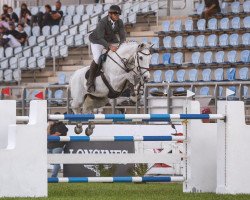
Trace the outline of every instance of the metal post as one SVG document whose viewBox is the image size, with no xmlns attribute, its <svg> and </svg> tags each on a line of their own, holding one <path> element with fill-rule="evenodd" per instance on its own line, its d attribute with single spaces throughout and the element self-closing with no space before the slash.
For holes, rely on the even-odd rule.
<svg viewBox="0 0 250 200">
<path fill-rule="evenodd" d="M 56 64 L 55 51 L 55 45 L 54 43 L 52 48 L 53 48 L 52 54 L 53 53 L 52 57 L 53 55 L 53 74 L 55 77 L 56 73 Z"/>
</svg>

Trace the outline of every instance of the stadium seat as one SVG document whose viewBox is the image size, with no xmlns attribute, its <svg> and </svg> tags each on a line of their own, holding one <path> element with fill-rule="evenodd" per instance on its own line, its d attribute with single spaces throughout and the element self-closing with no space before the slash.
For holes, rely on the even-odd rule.
<svg viewBox="0 0 250 200">
<path fill-rule="evenodd" d="M 63 90 L 56 90 L 54 94 L 55 101 L 56 103 L 61 105 L 62 103 L 63 105 L 63 97 L 64 93 Z"/>
<path fill-rule="evenodd" d="M 240 25 L 240 17 L 234 17 L 231 21 L 231 26 L 232 30 L 236 29 L 240 29 L 241 28 Z"/>
<path fill-rule="evenodd" d="M 217 30 L 217 19 L 216 18 L 212 18 L 208 20 L 208 29 L 213 31 Z"/>
<path fill-rule="evenodd" d="M 205 46 L 205 35 L 200 35 L 196 37 L 196 46 L 200 48 L 204 48 Z"/>
<path fill-rule="evenodd" d="M 17 69 L 13 70 L 13 77 L 14 81 L 18 82 L 21 81 L 21 70 L 20 69 Z"/>
<path fill-rule="evenodd" d="M 224 63 L 224 55 L 225 55 L 224 51 L 218 51 L 220 52 L 216 52 L 215 57 L 216 62 L 219 63 Z"/>
<path fill-rule="evenodd" d="M 240 69 L 239 70 L 239 79 L 242 80 L 248 80 L 249 79 L 248 72 L 248 70 L 249 72 L 248 67 L 244 67 Z"/>
<path fill-rule="evenodd" d="M 156 83 L 161 83 L 162 81 L 162 71 L 160 70 L 156 70 L 155 72 L 154 70 L 153 77 L 153 81 Z"/>
<path fill-rule="evenodd" d="M 13 56 L 13 48 L 11 47 L 7 47 L 5 50 L 5 57 L 9 57 L 8 58 L 12 56 Z"/>
<path fill-rule="evenodd" d="M 235 47 L 239 45 L 239 35 L 236 33 L 232 34 L 229 36 L 229 43 L 230 45 Z"/>
<path fill-rule="evenodd" d="M 55 25 L 51 27 L 51 34 L 54 35 L 58 34 L 60 29 L 61 28 L 57 25 Z"/>
<path fill-rule="evenodd" d="M 175 48 L 183 48 L 183 37 L 181 36 L 177 36 L 174 38 Z"/>
<path fill-rule="evenodd" d="M 194 30 L 193 27 L 193 20 L 191 19 L 187 19 L 185 22 L 185 31 L 192 32 Z"/>
<path fill-rule="evenodd" d="M 182 65 L 183 61 L 183 53 L 182 52 L 178 52 L 174 54 L 174 64 L 177 65 Z"/>
<path fill-rule="evenodd" d="M 94 15 L 101 15 L 99 14 L 103 13 L 103 5 L 99 3 L 97 3 L 96 5 L 95 3 L 94 10 Z M 140 10 L 136 11 L 136 12 L 140 12 L 138 11 Z"/>
<path fill-rule="evenodd" d="M 83 42 L 84 38 L 82 34 L 77 34 L 76 36 L 75 34 L 74 41 L 74 45 L 77 46 L 82 46 L 84 44 L 84 40 Z"/>
<path fill-rule="evenodd" d="M 74 16 L 75 14 L 75 5 L 71 5 L 67 6 L 67 15 Z"/>
<path fill-rule="evenodd" d="M 192 52 L 191 61 L 192 59 L 192 64 L 197 65 L 201 64 L 200 63 L 200 52 L 194 52 L 193 54 Z"/>
<path fill-rule="evenodd" d="M 200 32 L 201 30 L 201 32 L 206 30 L 206 20 L 204 19 L 199 19 L 197 22 L 197 27 Z"/>
<path fill-rule="evenodd" d="M 237 52 L 234 50 L 230 51 L 227 53 L 227 58 L 228 62 L 233 63 L 237 62 L 236 61 L 237 56 Z"/>
<path fill-rule="evenodd" d="M 18 67 L 18 58 L 16 57 L 11 57 L 9 60 L 9 65 L 10 67 L 8 68 L 13 69 L 17 69 Z"/>
<path fill-rule="evenodd" d="M 4 57 L 4 48 L 2 47 L 0 47 L 0 59 Z"/>
<path fill-rule="evenodd" d="M 58 80 L 58 84 L 61 85 L 65 85 L 66 83 L 66 74 L 64 73 L 58 73 L 58 77 L 57 75 Z"/>
<path fill-rule="evenodd" d="M 249 13 L 250 11 L 250 1 L 246 1 L 244 2 L 242 8 L 243 6 L 243 10 L 245 13 Z"/>
<path fill-rule="evenodd" d="M 223 14 L 227 14 L 228 12 L 228 2 L 222 2 L 221 5 L 221 13 Z"/>
<path fill-rule="evenodd" d="M 157 53 L 153 53 L 155 54 L 152 54 L 150 65 L 151 67 L 156 66 L 160 65 L 159 64 L 159 54 Z"/>
<path fill-rule="evenodd" d="M 195 48 L 195 36 L 193 35 L 189 35 L 186 39 L 186 48 L 191 49 Z"/>
<path fill-rule="evenodd" d="M 94 11 L 94 4 L 88 4 L 86 7 L 86 14 L 90 15 L 89 16 L 93 15 Z"/>
<path fill-rule="evenodd" d="M 50 48 L 50 46 L 44 46 L 43 48 L 42 46 L 42 50 L 41 53 L 42 51 L 42 56 L 47 58 L 51 57 Z"/>
<path fill-rule="evenodd" d="M 64 17 L 63 24 L 63 25 L 70 26 L 72 25 L 72 16 L 71 15 L 67 15 Z"/>
<path fill-rule="evenodd" d="M 176 78 L 178 79 L 175 79 L 179 82 L 184 82 L 185 80 L 185 70 L 183 69 L 181 69 L 176 72 Z"/>
<path fill-rule="evenodd" d="M 52 46 L 51 49 L 51 56 L 56 58 L 60 56 L 59 48 L 60 50 L 59 46 L 55 45 L 56 46 Z"/>
<path fill-rule="evenodd" d="M 174 81 L 174 71 L 172 70 L 167 70 L 165 73 L 165 80 L 164 81 L 168 83 L 170 83 Z"/>
<path fill-rule="evenodd" d="M 133 24 L 137 23 L 136 22 L 136 13 L 130 13 L 128 17 L 128 23 Z"/>
<path fill-rule="evenodd" d="M 211 80 L 211 69 L 204 69 L 202 72 L 202 80 L 206 82 L 212 81 Z"/>
<path fill-rule="evenodd" d="M 31 48 L 29 47 L 24 47 L 23 52 L 23 56 L 29 58 L 27 57 L 31 57 Z"/>
<path fill-rule="evenodd" d="M 250 51 L 248 50 L 243 50 L 242 52 L 241 50 L 240 57 L 241 62 L 246 63 L 250 62 Z"/>
<path fill-rule="evenodd" d="M 217 68 L 214 72 L 215 80 L 218 81 L 223 81 L 224 77 L 223 70 L 223 68 Z"/>
<path fill-rule="evenodd" d="M 89 22 L 90 17 L 89 16 L 88 14 L 84 14 L 83 16 L 82 14 L 82 22 Z"/>
<path fill-rule="evenodd" d="M 158 2 L 157 1 L 153 1 L 150 5 L 150 10 L 153 12 L 158 12 L 159 8 Z"/>
<path fill-rule="evenodd" d="M 74 35 L 67 35 L 65 38 L 65 44 L 69 46 L 74 46 Z"/>
<path fill-rule="evenodd" d="M 37 37 L 37 42 L 40 47 L 42 47 L 46 45 L 45 40 L 46 42 L 46 37 L 42 35 L 42 36 Z"/>
<path fill-rule="evenodd" d="M 223 47 L 228 47 L 228 34 L 223 34 L 219 36 L 219 45 Z"/>
<path fill-rule="evenodd" d="M 220 21 L 220 29 L 224 30 L 228 30 L 229 28 L 229 19 L 227 18 L 222 18 Z"/>
<path fill-rule="evenodd" d="M 64 46 L 60 46 L 60 57 L 68 57 L 68 46 L 66 45 L 62 45 Z"/>
<path fill-rule="evenodd" d="M 150 7 L 149 2 L 140 2 L 140 10 L 142 13 L 146 13 L 149 12 Z"/>
<path fill-rule="evenodd" d="M 3 70 L 0 70 L 0 82 L 3 82 L 4 79 Z"/>
<path fill-rule="evenodd" d="M 250 27 L 250 16 L 248 16 L 244 18 L 243 21 L 243 25 L 245 29 L 249 29 Z"/>
<path fill-rule="evenodd" d="M 54 46 L 55 44 L 55 37 L 48 36 L 47 38 L 46 36 L 47 45 L 50 46 Z"/>
<path fill-rule="evenodd" d="M 229 100 L 236 100 L 236 91 L 237 93 L 236 88 L 235 86 L 229 86 L 228 89 L 235 92 L 234 93 L 234 94 L 229 95 L 227 98 Z"/>
<path fill-rule="evenodd" d="M 35 36 L 31 36 L 28 38 L 28 42 L 29 46 L 32 46 L 36 44 L 38 42 L 36 41 L 37 37 Z"/>
<path fill-rule="evenodd" d="M 88 26 L 89 22 L 83 22 L 79 27 L 79 33 L 83 35 L 87 34 L 88 30 Z"/>
<path fill-rule="evenodd" d="M 103 8 L 104 12 L 108 11 L 111 5 L 112 4 L 107 3 L 106 4 L 105 3 Z"/>
<path fill-rule="evenodd" d="M 199 94 L 203 96 L 208 96 L 209 94 L 209 89 L 210 91 L 209 87 L 205 86 L 200 88 L 200 93 Z"/>
<path fill-rule="evenodd" d="M 46 36 L 50 36 L 51 35 L 50 32 L 50 26 L 44 26 L 42 29 L 42 35 L 46 37 Z"/>
<path fill-rule="evenodd" d="M 19 46 L 21 47 L 18 47 L 14 48 L 14 55 L 19 58 L 23 56 L 23 47 Z"/>
<path fill-rule="evenodd" d="M 154 49 L 159 49 L 159 37 L 153 37 L 151 40 L 151 44 L 152 44 Z"/>
<path fill-rule="evenodd" d="M 23 57 L 19 58 L 19 68 L 22 70 L 27 69 L 28 65 L 27 67 L 27 57 Z"/>
<path fill-rule="evenodd" d="M 76 35 L 78 32 L 78 26 L 72 26 L 71 28 L 70 26 L 69 33 L 71 35 Z"/>
<path fill-rule="evenodd" d="M 171 54 L 169 53 L 164 53 L 162 57 L 163 59 L 163 64 L 166 65 L 170 64 L 171 62 Z"/>
<path fill-rule="evenodd" d="M 32 35 L 37 37 L 40 36 L 41 32 L 40 31 L 40 27 L 38 26 L 34 26 L 32 29 Z"/>
<path fill-rule="evenodd" d="M 7 69 L 9 66 L 9 59 L 7 58 L 2 58 L 0 64 L 1 69 L 4 70 L 2 69 Z"/>
<path fill-rule="evenodd" d="M 162 28 L 163 32 L 167 33 L 170 32 L 170 21 L 164 21 L 162 24 Z"/>
<path fill-rule="evenodd" d="M 230 68 L 228 69 L 227 70 L 227 80 L 230 81 L 234 81 L 235 79 L 236 73 L 236 69 L 234 68 Z"/>
<path fill-rule="evenodd" d="M 236 2 L 231 3 L 231 12 L 234 14 L 239 14 L 240 12 L 240 2 L 238 1 L 234 1 Z"/>
<path fill-rule="evenodd" d="M 36 46 L 32 48 L 32 53 L 34 57 L 40 57 L 41 55 L 41 47 L 40 46 Z"/>
<path fill-rule="evenodd" d="M 81 16 L 84 15 L 84 5 L 82 4 L 78 5 L 76 7 L 76 14 Z"/>
<path fill-rule="evenodd" d="M 189 70 L 189 81 L 194 82 L 196 82 L 198 78 L 198 73 L 197 69 L 193 69 Z"/>
<path fill-rule="evenodd" d="M 250 33 L 244 33 L 242 36 L 242 44 L 245 46 L 249 46 L 250 44 Z"/>
<path fill-rule="evenodd" d="M 81 21 L 81 15 L 74 15 L 73 18 L 73 24 L 76 25 L 80 23 Z"/>
<path fill-rule="evenodd" d="M 29 38 L 31 35 L 31 27 L 29 26 L 25 26 L 24 29 L 24 30 L 27 34 Z"/>
<path fill-rule="evenodd" d="M 40 57 L 38 57 L 37 60 L 37 67 L 40 69 L 44 69 L 46 65 L 46 58 L 42 56 Z"/>
<path fill-rule="evenodd" d="M 164 48 L 167 49 L 171 49 L 172 45 L 172 37 L 168 36 L 166 36 L 165 38 L 164 36 L 163 42 Z"/>
<path fill-rule="evenodd" d="M 213 53 L 210 51 L 206 52 L 205 52 L 203 56 L 205 57 L 203 57 L 204 59 L 204 63 L 207 65 L 212 64 L 213 60 Z"/>
<path fill-rule="evenodd" d="M 173 28 L 175 32 L 181 32 L 182 30 L 182 21 L 180 20 L 175 20 L 173 24 Z"/>
<path fill-rule="evenodd" d="M 65 36 L 63 35 L 58 35 L 56 38 L 56 44 L 59 46 L 65 45 Z"/>
<path fill-rule="evenodd" d="M 36 57 L 29 57 L 28 60 L 28 69 L 32 69 L 32 70 L 37 68 L 37 62 Z"/>
<path fill-rule="evenodd" d="M 211 35 L 209 35 L 208 38 L 208 46 L 211 48 L 216 49 L 218 41 L 217 35 L 213 34 Z"/>
<path fill-rule="evenodd" d="M 8 69 L 4 70 L 4 81 L 7 82 L 12 82 L 13 80 L 13 71 L 11 69 Z"/>
</svg>

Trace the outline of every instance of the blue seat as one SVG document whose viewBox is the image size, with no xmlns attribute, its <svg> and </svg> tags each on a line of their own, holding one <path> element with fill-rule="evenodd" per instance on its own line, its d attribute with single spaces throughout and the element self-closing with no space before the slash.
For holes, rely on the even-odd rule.
<svg viewBox="0 0 250 200">
<path fill-rule="evenodd" d="M 235 93 L 230 95 L 226 98 L 229 100 L 235 100 L 236 98 L 236 87 L 234 86 L 230 86 L 227 88 Z"/>
<path fill-rule="evenodd" d="M 216 97 L 217 95 L 218 99 L 225 99 L 223 94 L 224 92 L 224 88 L 221 86 L 219 86 L 218 89 L 218 97 L 217 94 L 215 93 L 216 91 L 215 89 L 214 91 Z"/>
<path fill-rule="evenodd" d="M 189 35 L 186 39 L 186 47 L 189 48 L 194 48 L 195 46 L 195 36 L 193 35 Z"/>
<path fill-rule="evenodd" d="M 184 82 L 185 80 L 185 70 L 183 69 L 179 70 L 176 72 L 176 77 L 178 82 Z"/>
<path fill-rule="evenodd" d="M 63 102 L 63 97 L 64 93 L 63 90 L 56 90 L 54 94 L 55 102 L 58 104 L 62 104 Z"/>
<path fill-rule="evenodd" d="M 199 65 L 200 63 L 200 52 L 194 52 L 191 57 L 193 58 L 191 58 L 192 60 L 192 64 Z"/>
<path fill-rule="evenodd" d="M 165 80 L 164 81 L 168 83 L 170 83 L 174 81 L 174 71 L 172 70 L 167 70 L 165 73 Z"/>
<path fill-rule="evenodd" d="M 250 11 L 250 1 L 245 1 L 243 4 L 243 10 L 245 13 L 249 13 Z"/>
<path fill-rule="evenodd" d="M 218 42 L 218 40 L 217 35 L 213 34 L 211 35 L 209 35 L 208 38 L 208 46 L 212 47 L 216 47 Z"/>
<path fill-rule="evenodd" d="M 208 65 L 208 64 L 212 64 L 213 60 L 212 55 L 213 55 L 211 51 L 207 51 L 209 52 L 205 52 L 204 55 L 204 63 Z"/>
<path fill-rule="evenodd" d="M 246 63 L 250 62 L 250 51 L 248 50 L 243 50 L 240 54 L 240 56 L 241 62 Z"/>
<path fill-rule="evenodd" d="M 157 83 L 161 83 L 162 81 L 162 71 L 160 70 L 156 70 L 155 72 L 154 70 L 153 77 L 153 82 Z"/>
<path fill-rule="evenodd" d="M 201 48 L 205 47 L 205 35 L 200 35 L 196 37 L 196 43 L 197 47 Z"/>
<path fill-rule="evenodd" d="M 191 19 L 187 19 L 185 22 L 185 31 L 192 32 L 193 30 L 193 20 Z"/>
<path fill-rule="evenodd" d="M 209 87 L 205 86 L 203 87 L 201 87 L 200 91 L 200 95 L 204 96 L 208 96 L 209 94 Z"/>
<path fill-rule="evenodd" d="M 198 73 L 197 69 L 193 69 L 189 70 L 189 81 L 194 82 L 196 82 L 198 78 Z"/>
<path fill-rule="evenodd" d="M 206 29 L 206 20 L 204 19 L 199 19 L 197 22 L 197 27 L 199 31 L 205 31 Z"/>
<path fill-rule="evenodd" d="M 169 53 L 164 53 L 162 59 L 163 57 L 163 64 L 166 65 L 170 64 L 171 62 L 171 54 Z"/>
<path fill-rule="evenodd" d="M 166 33 L 170 31 L 170 21 L 164 21 L 162 24 L 162 28 L 165 33 L 166 31 Z"/>
<path fill-rule="evenodd" d="M 175 47 L 178 48 L 183 48 L 183 37 L 182 36 L 178 36 L 174 38 Z"/>
<path fill-rule="evenodd" d="M 212 81 L 211 80 L 211 69 L 204 69 L 202 72 L 202 80 L 206 82 Z"/>
<path fill-rule="evenodd" d="M 236 69 L 234 68 L 230 68 L 228 69 L 227 70 L 227 80 L 232 81 L 236 80 L 235 79 L 236 73 Z"/>
<path fill-rule="evenodd" d="M 181 65 L 182 65 L 183 61 L 183 53 L 182 52 L 178 52 L 174 54 L 174 64 Z"/>
<path fill-rule="evenodd" d="M 160 65 L 159 64 L 159 54 L 157 53 L 153 53 L 155 54 L 152 54 L 150 65 L 152 67 Z"/>
<path fill-rule="evenodd" d="M 208 20 L 208 28 L 209 30 L 213 30 L 213 31 L 217 30 L 217 19 L 216 18 L 212 18 Z"/>
<path fill-rule="evenodd" d="M 243 21 L 243 25 L 245 29 L 246 29 L 250 28 L 250 16 L 248 16 L 244 18 Z"/>
<path fill-rule="evenodd" d="M 224 51 L 218 51 L 220 52 L 216 52 L 215 57 L 216 62 L 219 63 L 224 63 L 224 53 L 225 55 Z"/>
<path fill-rule="evenodd" d="M 223 68 L 217 68 L 214 72 L 215 80 L 218 81 L 223 81 L 224 77 L 223 70 Z"/>
<path fill-rule="evenodd" d="M 153 46 L 151 46 L 155 49 L 159 49 L 159 37 L 153 37 L 151 40 L 151 44 L 153 44 Z"/>
<path fill-rule="evenodd" d="M 222 34 L 221 36 L 220 34 L 219 41 L 219 45 L 225 47 L 229 46 L 228 45 L 228 34 Z"/>
<path fill-rule="evenodd" d="M 238 14 L 240 11 L 240 2 L 238 1 L 234 1 L 236 2 L 231 3 L 231 12 L 234 14 Z"/>
<path fill-rule="evenodd" d="M 243 98 L 246 99 L 248 98 L 248 86 L 243 86 Z"/>
<path fill-rule="evenodd" d="M 225 30 L 229 29 L 229 19 L 227 18 L 222 18 L 220 21 L 220 29 Z"/>
<path fill-rule="evenodd" d="M 66 74 L 64 73 L 59 73 L 58 76 L 58 84 L 61 85 L 65 85 L 66 83 Z"/>
<path fill-rule="evenodd" d="M 196 13 L 197 15 L 201 15 L 205 8 L 205 7 L 204 3 L 198 3 L 196 6 Z"/>
<path fill-rule="evenodd" d="M 165 49 L 170 49 L 172 46 L 172 37 L 168 36 L 166 36 L 165 38 L 164 36 L 163 43 Z"/>
<path fill-rule="evenodd" d="M 175 20 L 173 24 L 173 28 L 175 32 L 181 32 L 182 30 L 182 21 L 180 20 Z"/>
<path fill-rule="evenodd" d="M 231 21 L 231 28 L 234 29 L 240 29 L 240 17 L 234 17 Z"/>
<path fill-rule="evenodd" d="M 250 45 L 250 33 L 244 33 L 242 36 L 242 43 L 245 47 L 246 46 Z"/>
<path fill-rule="evenodd" d="M 236 34 L 231 34 L 229 38 L 229 44 L 233 46 L 238 46 L 239 44 L 239 35 L 235 33 Z"/>
<path fill-rule="evenodd" d="M 233 63 L 235 63 L 236 62 L 237 52 L 234 50 L 230 51 L 227 53 L 227 56 L 228 62 Z"/>
<path fill-rule="evenodd" d="M 240 69 L 239 70 L 239 79 L 242 80 L 248 80 L 249 79 L 248 76 L 249 78 L 248 73 L 248 67 L 244 67 Z"/>
</svg>

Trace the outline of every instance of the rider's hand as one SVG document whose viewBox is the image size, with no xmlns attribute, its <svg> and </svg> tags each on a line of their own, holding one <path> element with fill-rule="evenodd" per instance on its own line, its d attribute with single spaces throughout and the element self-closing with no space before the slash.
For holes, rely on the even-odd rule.
<svg viewBox="0 0 250 200">
<path fill-rule="evenodd" d="M 117 51 L 118 47 L 113 45 L 111 45 L 110 44 L 109 49 L 114 52 Z"/>
</svg>

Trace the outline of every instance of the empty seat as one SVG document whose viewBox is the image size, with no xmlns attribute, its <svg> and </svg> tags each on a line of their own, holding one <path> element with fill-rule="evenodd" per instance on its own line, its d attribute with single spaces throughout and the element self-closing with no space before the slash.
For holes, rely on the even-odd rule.
<svg viewBox="0 0 250 200">
<path fill-rule="evenodd" d="M 248 73 L 248 68 L 246 67 L 242 67 L 244 68 L 239 69 L 239 79 L 242 80 L 248 80 L 249 79 L 248 76 L 249 78 Z"/>
<path fill-rule="evenodd" d="M 186 47 L 189 48 L 194 48 L 195 46 L 195 36 L 193 35 L 189 35 L 186 39 Z"/>
<path fill-rule="evenodd" d="M 198 78 L 198 73 L 197 69 L 192 69 L 190 70 L 189 71 L 189 81 L 196 82 Z"/>
<path fill-rule="evenodd" d="M 46 45 L 45 40 L 46 40 L 45 36 L 41 35 L 43 36 L 39 36 L 37 39 L 37 44 L 41 47 L 45 46 Z"/>
<path fill-rule="evenodd" d="M 155 54 L 152 54 L 150 65 L 151 66 L 155 66 L 159 65 L 159 54 L 157 53 L 153 53 Z"/>
<path fill-rule="evenodd" d="M 213 34 L 211 35 L 209 35 L 208 38 L 208 46 L 212 47 L 216 47 L 218 42 L 218 40 L 217 35 Z"/>
<path fill-rule="evenodd" d="M 216 52 L 215 57 L 216 62 L 219 63 L 224 63 L 224 53 L 225 55 L 224 51 L 218 51 L 220 52 Z"/>
<path fill-rule="evenodd" d="M 40 27 L 38 26 L 34 26 L 32 29 L 32 35 L 37 37 L 40 36 Z"/>
<path fill-rule="evenodd" d="M 69 46 L 74 46 L 74 35 L 67 35 L 65 38 L 65 44 Z"/>
<path fill-rule="evenodd" d="M 248 86 L 244 86 L 243 89 L 243 98 L 246 99 L 248 98 Z"/>
<path fill-rule="evenodd" d="M 182 30 L 182 21 L 180 20 L 175 20 L 173 24 L 173 28 L 175 32 L 181 32 Z"/>
<path fill-rule="evenodd" d="M 228 62 L 233 63 L 235 63 L 236 62 L 237 52 L 234 50 L 230 51 L 227 53 L 227 56 Z"/>
<path fill-rule="evenodd" d="M 32 48 L 32 52 L 34 57 L 40 57 L 41 55 L 41 47 L 40 46 L 36 46 Z"/>
<path fill-rule="evenodd" d="M 129 14 L 128 18 L 128 22 L 132 24 L 135 24 L 136 22 L 136 13 L 133 13 Z"/>
<path fill-rule="evenodd" d="M 61 85 L 65 85 L 66 83 L 66 74 L 64 73 L 58 73 L 58 77 L 57 75 L 58 80 L 58 84 Z"/>
<path fill-rule="evenodd" d="M 244 33 L 242 36 L 242 44 L 246 46 L 250 45 L 250 33 Z"/>
<path fill-rule="evenodd" d="M 220 21 L 220 27 L 222 30 L 226 30 L 229 29 L 229 19 L 227 18 L 222 18 Z"/>
<path fill-rule="evenodd" d="M 4 70 L 4 81 L 7 82 L 12 82 L 13 80 L 13 71 L 11 69 L 8 69 Z"/>
<path fill-rule="evenodd" d="M 97 3 L 96 5 L 95 3 L 94 10 L 94 15 L 98 15 L 102 13 L 103 11 L 103 5 L 99 3 Z M 137 11 L 132 10 L 134 11 L 132 12 L 139 12 L 139 10 Z"/>
<path fill-rule="evenodd" d="M 170 36 L 166 36 L 165 38 L 164 36 L 163 42 L 164 48 L 169 49 L 172 47 L 172 38 Z"/>
<path fill-rule="evenodd" d="M 31 35 L 31 27 L 29 26 L 25 26 L 24 29 L 24 30 L 27 34 L 29 38 Z"/>
<path fill-rule="evenodd" d="M 94 11 L 94 5 L 92 4 L 88 4 L 86 7 L 86 12 L 89 16 L 93 15 Z"/>
<path fill-rule="evenodd" d="M 235 68 L 231 68 L 227 69 L 227 80 L 232 81 L 234 81 L 235 80 L 236 70 Z"/>
<path fill-rule="evenodd" d="M 82 16 L 82 22 L 89 22 L 89 15 L 87 14 L 83 15 Z"/>
<path fill-rule="evenodd" d="M 231 34 L 229 38 L 229 44 L 233 46 L 238 46 L 239 44 L 239 35 L 235 33 L 236 34 Z"/>
<path fill-rule="evenodd" d="M 208 96 L 209 94 L 209 87 L 205 86 L 203 87 L 201 87 L 200 92 L 199 94 L 203 96 Z"/>
<path fill-rule="evenodd" d="M 56 90 L 54 94 L 55 102 L 59 104 L 62 104 L 63 102 L 63 94 L 64 96 L 63 90 Z"/>
<path fill-rule="evenodd" d="M 76 7 L 76 14 L 82 16 L 84 13 L 84 5 L 82 4 L 78 5 Z"/>
<path fill-rule="evenodd" d="M 238 14 L 240 11 L 240 2 L 238 1 L 234 1 L 236 2 L 231 3 L 231 12 L 234 14 Z"/>
<path fill-rule="evenodd" d="M 72 35 L 76 35 L 78 32 L 78 26 L 72 26 L 69 30 L 69 34 Z"/>
<path fill-rule="evenodd" d="M 50 26 L 45 26 L 42 28 L 42 32 L 43 36 L 50 36 Z"/>
<path fill-rule="evenodd" d="M 4 78 L 3 70 L 0 70 L 0 82 L 3 82 Z"/>
<path fill-rule="evenodd" d="M 191 32 L 189 31 L 193 31 L 193 20 L 191 19 L 187 19 L 185 22 L 185 30 Z"/>
<path fill-rule="evenodd" d="M 51 34 L 54 35 L 58 34 L 60 29 L 61 28 L 57 25 L 55 25 L 51 27 Z"/>
<path fill-rule="evenodd" d="M 213 58 L 212 55 L 213 55 L 211 51 L 207 51 L 209 52 L 205 52 L 204 55 L 204 63 L 207 64 L 211 64 L 213 62 Z"/>
<path fill-rule="evenodd" d="M 63 35 L 58 35 L 56 38 L 56 45 L 61 46 L 65 44 L 65 36 Z"/>
<path fill-rule="evenodd" d="M 60 52 L 59 51 L 60 47 L 56 45 L 57 46 L 52 46 L 51 49 L 51 55 L 52 57 L 56 57 L 56 58 L 60 56 Z"/>
<path fill-rule="evenodd" d="M 164 81 L 168 83 L 170 83 L 174 81 L 174 71 L 172 70 L 167 70 L 165 73 L 165 80 Z"/>
<path fill-rule="evenodd" d="M 240 29 L 240 17 L 234 17 L 231 21 L 231 28 L 234 29 Z"/>
<path fill-rule="evenodd" d="M 23 47 L 16 47 L 14 50 L 14 55 L 17 57 L 22 57 L 23 56 L 22 51 L 23 53 Z"/>
<path fill-rule="evenodd" d="M 151 43 L 153 46 L 154 47 L 152 48 L 159 49 L 159 37 L 154 37 L 151 39 Z"/>
<path fill-rule="evenodd" d="M 243 50 L 240 54 L 240 56 L 241 62 L 246 63 L 250 62 L 250 51 L 248 50 Z"/>
<path fill-rule="evenodd" d="M 28 38 L 28 42 L 29 46 L 32 46 L 36 44 L 38 42 L 36 41 L 37 37 L 35 36 L 31 36 Z"/>
<path fill-rule="evenodd" d="M 183 53 L 182 52 L 178 52 L 174 54 L 174 63 L 180 65 L 182 65 L 183 61 Z"/>
<path fill-rule="evenodd" d="M 18 58 L 16 57 L 11 57 L 9 60 L 9 65 L 10 67 L 8 68 L 13 69 L 17 69 L 18 67 Z"/>
<path fill-rule="evenodd" d="M 179 36 L 175 37 L 174 41 L 176 49 L 177 48 L 183 48 L 183 37 L 182 36 Z"/>
<path fill-rule="evenodd" d="M 60 50 L 59 48 L 60 53 L 60 57 L 68 57 L 68 46 L 66 45 L 60 46 Z"/>
<path fill-rule="evenodd" d="M 223 81 L 224 77 L 223 70 L 223 68 L 217 68 L 214 72 L 215 80 L 218 81 Z"/>
<path fill-rule="evenodd" d="M 75 15 L 75 5 L 71 5 L 67 6 L 67 14 L 71 16 Z"/>
<path fill-rule="evenodd" d="M 212 18 L 208 20 L 208 29 L 213 30 L 217 30 L 217 19 L 216 18 Z"/>
<path fill-rule="evenodd" d="M 191 60 L 192 58 L 192 63 L 198 65 L 196 64 L 200 64 L 200 52 L 194 52 L 193 54 L 192 52 Z"/>
<path fill-rule="evenodd" d="M 72 16 L 71 15 L 67 15 L 64 17 L 63 24 L 63 25 L 70 26 L 72 25 Z"/>
<path fill-rule="evenodd" d="M 13 75 L 14 81 L 18 82 L 21 81 L 21 70 L 20 69 L 16 69 L 13 71 Z"/>
<path fill-rule="evenodd" d="M 50 46 L 44 46 L 43 48 L 42 46 L 42 51 L 41 52 L 43 57 L 47 57 L 45 58 L 51 57 L 50 50 Z"/>
<path fill-rule="evenodd" d="M 183 69 L 181 69 L 176 72 L 176 77 L 178 82 L 184 82 L 185 80 L 185 70 Z"/>
<path fill-rule="evenodd" d="M 46 65 L 46 58 L 42 56 L 40 57 L 38 57 L 37 60 L 37 67 L 40 69 L 44 69 Z"/>
<path fill-rule="evenodd" d="M 201 15 L 205 8 L 205 4 L 203 3 L 200 3 L 196 4 L 196 13 L 199 15 Z"/>
<path fill-rule="evenodd" d="M 1 58 L 1 62 L 0 63 L 1 69 L 7 69 L 9 66 L 9 59 L 7 58 Z"/>
<path fill-rule="evenodd" d="M 196 43 L 197 47 L 202 48 L 205 46 L 205 36 L 204 35 L 200 35 L 196 37 Z"/>
<path fill-rule="evenodd" d="M 27 69 L 28 65 L 27 67 L 27 57 L 22 57 L 20 58 L 19 59 L 19 67 L 21 70 L 26 69 Z"/>
<path fill-rule="evenodd" d="M 87 34 L 88 30 L 88 22 L 83 22 L 79 27 L 79 33 L 83 35 Z"/>
<path fill-rule="evenodd" d="M 73 24 L 75 25 L 80 23 L 81 21 L 81 16 L 79 15 L 75 15 L 73 18 Z"/>
<path fill-rule="evenodd" d="M 149 12 L 149 8 L 150 8 L 149 2 L 141 2 L 140 5 L 140 9 L 142 13 L 146 13 Z"/>
<path fill-rule="evenodd" d="M 36 69 L 37 66 L 36 57 L 29 57 L 28 60 L 28 69 Z"/>
<path fill-rule="evenodd" d="M 164 21 L 162 24 L 162 30 L 165 32 L 169 32 L 170 30 L 170 21 Z"/>
<path fill-rule="evenodd" d="M 199 19 L 197 22 L 197 27 L 199 31 L 205 31 L 206 29 L 206 20 L 204 19 Z"/>
<path fill-rule="evenodd" d="M 0 47 L 0 59 L 4 57 L 4 48 L 2 47 Z"/>
<path fill-rule="evenodd" d="M 9 57 L 13 56 L 13 48 L 11 47 L 7 47 L 5 50 L 5 57 Z"/>
<path fill-rule="evenodd" d="M 50 46 L 54 46 L 55 44 L 55 37 L 48 36 L 47 39 L 47 45 Z"/>
<path fill-rule="evenodd" d="M 250 28 L 250 16 L 248 16 L 244 18 L 243 21 L 244 28 L 246 28 L 246 29 Z"/>
<path fill-rule="evenodd" d="M 83 42 L 84 38 L 82 34 L 77 34 L 76 36 L 75 34 L 74 41 L 75 46 L 82 46 L 84 44 L 84 40 Z"/>
<path fill-rule="evenodd" d="M 211 69 L 204 69 L 202 72 L 202 80 L 207 82 L 211 81 Z"/>
<path fill-rule="evenodd" d="M 156 83 L 161 83 L 162 81 L 162 71 L 160 70 L 156 70 L 155 72 L 154 70 L 153 77 L 153 81 Z"/>
<path fill-rule="evenodd" d="M 219 41 L 219 45 L 221 46 L 225 46 L 223 47 L 228 46 L 228 34 L 222 34 L 221 36 L 220 34 Z"/>
<path fill-rule="evenodd" d="M 250 1 L 245 1 L 243 4 L 243 10 L 245 13 L 249 13 L 250 11 Z"/>
<path fill-rule="evenodd" d="M 61 35 L 65 35 L 64 36 L 68 35 L 68 26 L 66 25 L 64 25 L 60 27 L 60 31 Z"/>
<path fill-rule="evenodd" d="M 166 65 L 170 64 L 171 60 L 171 54 L 169 53 L 164 53 L 162 57 L 163 59 L 163 64 Z"/>
</svg>

